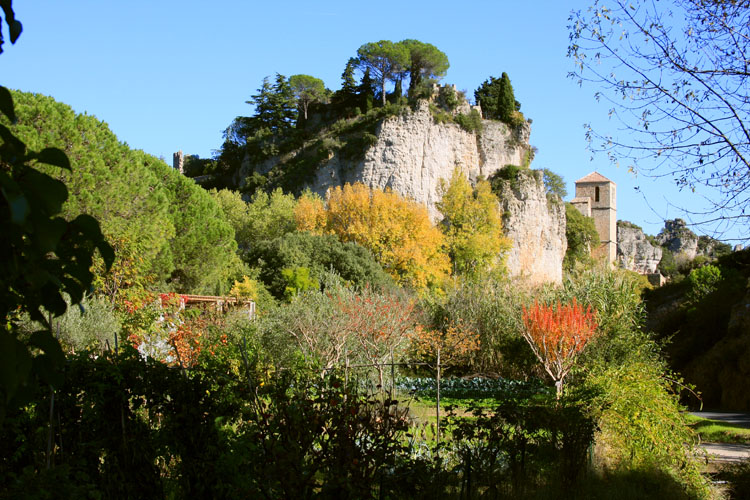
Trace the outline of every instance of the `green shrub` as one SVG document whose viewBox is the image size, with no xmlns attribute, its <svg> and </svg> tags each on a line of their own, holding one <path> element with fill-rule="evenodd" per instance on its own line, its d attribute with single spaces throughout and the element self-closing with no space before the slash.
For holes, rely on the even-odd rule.
<svg viewBox="0 0 750 500">
<path fill-rule="evenodd" d="M 496 172 L 488 179 L 491 183 L 493 190 L 498 196 L 502 191 L 502 184 L 507 181 L 512 189 L 518 189 L 518 182 L 519 176 L 524 168 L 516 165 L 508 164 Z"/>
<path fill-rule="evenodd" d="M 386 273 L 367 249 L 353 242 L 342 243 L 333 235 L 316 235 L 305 232 L 294 232 L 272 240 L 262 241 L 246 254 L 246 262 L 252 267 L 258 269 L 258 277 L 278 300 L 284 298 L 287 283 L 281 275 L 281 270 L 287 268 L 304 267 L 309 269 L 311 278 L 321 281 L 326 271 L 333 270 L 344 280 L 359 288 L 369 285 L 378 289 L 388 288 L 394 286 L 392 278 Z"/>
<path fill-rule="evenodd" d="M 469 114 L 459 114 L 453 117 L 453 120 L 464 130 L 470 133 L 481 133 L 482 129 L 482 121 L 480 113 L 476 109 L 472 109 Z"/>
<path fill-rule="evenodd" d="M 690 272 L 687 278 L 690 288 L 688 295 L 689 300 L 695 302 L 716 290 L 719 283 L 722 279 L 722 275 L 721 271 L 717 266 L 711 265 L 706 265 Z"/>
<path fill-rule="evenodd" d="M 483 280 L 462 280 L 443 298 L 425 298 L 422 304 L 434 324 L 439 328 L 445 328 L 452 324 L 459 324 L 468 331 L 476 332 L 479 336 L 480 350 L 473 354 L 463 371 L 485 373 L 494 373 L 504 377 L 525 379 L 533 374 L 541 375 L 537 367 L 536 360 L 521 334 L 523 328 L 522 307 L 530 301 L 529 291 L 510 281 L 489 276 Z"/>
<path fill-rule="evenodd" d="M 598 232 L 595 226 L 593 218 L 584 216 L 570 203 L 565 203 L 566 219 L 566 232 L 567 248 L 563 263 L 564 270 L 572 271 L 578 263 L 589 267 L 593 265 L 593 260 L 591 254 L 592 250 L 598 248 L 600 244 Z"/>
<path fill-rule="evenodd" d="M 123 340 L 120 335 L 122 327 L 112 304 L 104 298 L 96 295 L 89 295 L 84 298 L 79 307 L 70 307 L 70 297 L 64 296 L 68 307 L 65 313 L 61 316 L 53 318 L 52 324 L 55 335 L 59 334 L 59 338 L 63 346 L 69 351 L 78 352 L 86 350 L 91 351 L 102 351 L 110 349 L 114 350 L 116 341 L 119 345 Z M 28 334 L 42 327 L 26 319 L 21 326 Z"/>
<path fill-rule="evenodd" d="M 319 288 L 319 282 L 315 279 L 310 277 L 310 270 L 305 267 L 296 267 L 292 268 L 286 268 L 281 270 L 281 277 L 285 280 L 286 284 L 284 291 L 284 298 L 290 300 L 298 294 L 308 290 L 314 290 Z"/>
<path fill-rule="evenodd" d="M 430 102 L 429 107 L 430 111 L 433 117 L 434 123 L 438 124 L 453 123 L 453 118 L 451 114 L 441 109 L 436 105 Z"/>
</svg>

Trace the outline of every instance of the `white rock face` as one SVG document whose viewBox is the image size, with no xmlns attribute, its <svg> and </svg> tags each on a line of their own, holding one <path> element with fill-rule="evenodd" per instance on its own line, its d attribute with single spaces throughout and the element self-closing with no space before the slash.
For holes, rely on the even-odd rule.
<svg viewBox="0 0 750 500">
<path fill-rule="evenodd" d="M 669 220 L 665 221 L 665 227 L 656 237 L 656 241 L 661 245 L 669 249 L 677 257 L 681 257 L 690 260 L 694 259 L 698 253 L 698 238 L 687 226 L 684 220 L 679 219 Z"/>
<path fill-rule="evenodd" d="M 434 205 L 440 198 L 439 187 L 441 179 L 449 180 L 455 167 L 459 167 L 473 183 L 481 176 L 488 177 L 506 165 L 522 165 L 529 146 L 530 127 L 526 126 L 514 135 L 504 123 L 483 120 L 483 130 L 480 137 L 451 123 L 436 124 L 426 102 L 421 102 L 415 111 L 387 118 L 380 124 L 376 132 L 377 140 L 358 161 L 343 158 L 336 152 L 318 169 L 314 181 L 305 186 L 323 197 L 330 187 L 359 182 L 373 188 L 392 190 L 426 205 L 432 218 L 436 223 L 441 217 Z M 528 277 L 532 282 L 562 282 L 562 262 L 567 246 L 565 235 L 565 212 L 563 204 L 548 203 L 540 171 L 532 174 L 528 170 L 516 189 L 509 188 L 502 196 L 502 209 L 505 214 L 504 231 L 514 244 L 507 258 L 507 266 L 511 275 Z M 271 160 L 262 165 L 255 165 L 254 170 L 265 174 L 275 162 Z M 243 175 L 253 172 L 253 166 L 243 166 Z"/>
<path fill-rule="evenodd" d="M 620 267 L 643 274 L 649 274 L 657 272 L 658 265 L 662 257 L 662 251 L 661 247 L 652 245 L 646 237 L 641 228 L 626 224 L 618 223 L 617 228 L 617 260 Z"/>
<path fill-rule="evenodd" d="M 558 196 L 548 201 L 541 171 L 522 171 L 515 186 L 511 186 L 510 182 L 505 183 L 500 193 L 501 207 L 504 212 L 504 233 L 512 240 L 512 247 L 507 256 L 506 265 L 511 275 L 522 277 L 533 283 L 562 282 L 562 262 L 567 249 L 565 206 Z"/>
<path fill-rule="evenodd" d="M 401 194 L 426 205 L 434 221 L 440 217 L 434 205 L 439 199 L 438 187 L 441 179 L 449 180 L 455 167 L 461 168 L 474 183 L 479 175 L 487 177 L 507 164 L 521 165 L 528 147 L 529 127 L 522 130 L 519 137 L 512 137 L 508 127 L 502 123 L 484 120 L 480 141 L 474 134 L 465 131 L 455 124 L 436 124 L 426 101 L 422 101 L 414 112 L 384 120 L 376 133 L 378 140 L 365 154 L 363 159 L 353 164 L 348 160 L 342 160 L 337 153 L 318 171 L 315 181 L 307 187 L 323 196 L 329 187 L 357 182 L 379 189 L 388 187 Z"/>
</svg>

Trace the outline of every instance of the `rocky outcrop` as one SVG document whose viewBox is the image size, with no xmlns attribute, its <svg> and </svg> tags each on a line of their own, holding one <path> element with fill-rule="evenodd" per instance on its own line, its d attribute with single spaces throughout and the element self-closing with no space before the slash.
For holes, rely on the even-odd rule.
<svg viewBox="0 0 750 500">
<path fill-rule="evenodd" d="M 653 245 L 649 241 L 641 228 L 626 221 L 618 221 L 617 228 L 617 262 L 620 267 L 643 274 L 657 273 L 657 268 L 662 257 L 662 251 L 661 247 Z"/>
<path fill-rule="evenodd" d="M 454 169 L 458 167 L 466 173 L 468 178 L 473 182 L 480 176 L 488 177 L 507 164 L 521 165 L 528 150 L 529 126 L 525 127 L 514 135 L 504 123 L 484 120 L 481 138 L 452 123 L 435 123 L 427 101 L 421 101 L 415 111 L 385 119 L 379 126 L 376 134 L 377 140 L 365 153 L 362 159 L 354 162 L 336 153 L 318 169 L 315 180 L 306 187 L 324 196 L 329 187 L 358 182 L 373 188 L 390 188 L 399 193 L 426 205 L 434 221 L 439 215 L 434 205 L 439 199 L 438 187 L 441 179 L 449 180 Z"/>
<path fill-rule="evenodd" d="M 698 236 L 689 229 L 685 221 L 679 218 L 665 221 L 665 227 L 655 238 L 656 242 L 673 253 L 678 260 L 688 261 L 693 259 L 698 256 L 706 257 L 710 259 L 714 259 L 722 255 L 730 253 L 733 251 L 731 246 L 727 244 L 708 236 Z"/>
<path fill-rule="evenodd" d="M 541 171 L 521 170 L 515 182 L 505 181 L 500 187 L 499 196 L 504 215 L 503 220 L 505 234 L 512 240 L 512 247 L 507 255 L 506 265 L 511 275 L 523 277 L 534 283 L 553 282 L 562 282 L 562 263 L 567 247 L 565 206 L 557 196 L 551 196 L 548 200 Z"/>
<path fill-rule="evenodd" d="M 685 220 L 679 219 L 669 220 L 665 221 L 665 227 L 655 238 L 656 242 L 663 247 L 667 249 L 677 256 L 681 256 L 687 260 L 693 260 L 698 254 L 698 238 L 687 226 Z"/>
<path fill-rule="evenodd" d="M 373 188 L 383 189 L 387 188 L 426 205 L 434 222 L 441 218 L 435 204 L 440 200 L 440 181 L 450 179 L 455 168 L 460 168 L 473 183 L 481 176 L 487 178 L 507 165 L 523 165 L 530 150 L 529 141 L 530 128 L 527 124 L 514 132 L 502 122 L 483 120 L 481 135 L 466 131 L 455 123 L 437 123 L 427 101 L 418 104 L 415 110 L 388 117 L 378 124 L 374 141 L 359 159 L 354 160 L 335 150 L 319 165 L 312 179 L 305 187 L 323 196 L 330 187 L 359 182 Z M 562 278 L 562 262 L 567 244 L 565 236 L 565 213 L 563 204 L 548 203 L 541 173 L 524 170 L 523 181 L 501 193 L 502 207 L 505 214 L 505 233 L 514 242 L 506 263 L 511 275 L 528 277 L 533 282 L 560 282 Z M 266 174 L 279 160 L 272 158 L 260 165 L 243 165 L 242 178 L 255 172 Z M 460 108 L 456 112 L 469 112 L 472 108 Z"/>
</svg>

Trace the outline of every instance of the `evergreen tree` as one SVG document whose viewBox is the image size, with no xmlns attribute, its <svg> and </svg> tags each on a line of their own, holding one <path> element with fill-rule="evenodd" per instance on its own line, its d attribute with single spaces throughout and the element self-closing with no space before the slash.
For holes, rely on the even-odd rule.
<svg viewBox="0 0 750 500">
<path fill-rule="evenodd" d="M 375 95 L 373 79 L 371 77 L 369 68 L 365 70 L 365 71 L 357 90 L 361 111 L 366 112 L 373 108 L 373 102 Z"/>
<path fill-rule="evenodd" d="M 503 72 L 501 78 L 491 77 L 482 84 L 475 92 L 475 98 L 478 104 L 481 106 L 484 117 L 488 119 L 500 120 L 506 123 L 511 123 L 513 118 L 514 111 L 520 111 L 521 104 L 515 100 L 513 89 L 507 73 Z"/>
<path fill-rule="evenodd" d="M 416 91 L 425 79 L 433 79 L 443 77 L 449 68 L 449 62 L 447 56 L 441 51 L 431 44 L 412 39 L 409 39 L 398 42 L 407 48 L 409 52 L 410 64 L 408 68 L 408 72 L 410 76 L 409 97 L 413 99 Z"/>
<path fill-rule="evenodd" d="M 511 83 L 507 73 L 503 72 L 500 81 L 500 91 L 498 95 L 497 112 L 500 120 L 506 123 L 510 123 L 512 119 L 514 111 L 516 111 L 516 101 Z"/>
<path fill-rule="evenodd" d="M 394 43 L 388 40 L 380 40 L 382 41 L 368 43 L 361 46 L 358 50 L 358 57 L 357 61 L 360 69 L 365 70 L 369 69 L 377 81 L 383 106 L 386 104 L 386 93 L 385 89 L 387 81 L 396 81 L 399 77 L 398 75 L 408 68 L 410 62 L 408 49 L 402 44 L 398 43 Z"/>
<path fill-rule="evenodd" d="M 260 128 L 266 128 L 275 134 L 291 129 L 297 118 L 296 100 L 291 86 L 285 76 L 277 73 L 273 84 L 271 84 L 268 77 L 264 78 L 263 83 L 257 94 L 252 96 L 251 100 L 245 102 L 255 106 L 255 113 L 251 120 L 253 132 Z"/>
<path fill-rule="evenodd" d="M 308 110 L 310 103 L 323 101 L 327 99 L 327 91 L 323 81 L 310 75 L 298 74 L 290 77 L 288 82 L 292 92 L 297 102 L 298 106 L 302 108 L 304 120 L 308 119 Z"/>
<path fill-rule="evenodd" d="M 358 85 L 355 78 L 356 62 L 355 58 L 350 58 L 346 65 L 341 77 L 341 88 L 332 95 L 331 102 L 335 112 L 341 115 L 349 115 L 352 109 L 358 105 L 357 98 Z"/>
</svg>

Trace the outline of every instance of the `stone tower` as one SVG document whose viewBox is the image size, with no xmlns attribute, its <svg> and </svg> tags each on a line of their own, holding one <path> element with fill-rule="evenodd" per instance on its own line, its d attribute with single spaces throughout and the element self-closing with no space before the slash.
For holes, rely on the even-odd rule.
<svg viewBox="0 0 750 500">
<path fill-rule="evenodd" d="M 173 168 L 178 171 L 182 174 L 184 174 L 184 154 L 181 150 L 173 154 Z"/>
<path fill-rule="evenodd" d="M 616 184 L 597 172 L 593 172 L 575 182 L 576 189 L 575 193 L 576 197 L 571 202 L 583 215 L 593 217 L 594 221 L 602 246 L 602 250 L 610 262 L 616 261 L 617 241 L 616 188 Z"/>
</svg>

